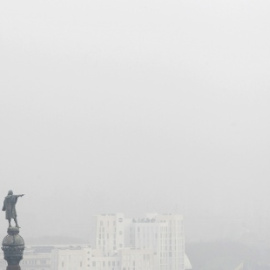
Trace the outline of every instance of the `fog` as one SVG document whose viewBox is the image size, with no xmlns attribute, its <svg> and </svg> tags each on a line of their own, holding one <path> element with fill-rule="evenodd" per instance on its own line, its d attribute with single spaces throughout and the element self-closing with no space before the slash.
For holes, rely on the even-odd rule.
<svg viewBox="0 0 270 270">
<path fill-rule="evenodd" d="M 25 197 L 19 199 L 17 206 L 18 218 L 24 238 L 51 236 L 69 236 L 90 240 L 94 222 L 93 217 L 100 213 L 122 212 L 129 216 L 140 216 L 148 212 L 175 212 L 185 215 L 187 237 L 191 240 L 220 238 L 240 235 L 245 230 L 251 230 L 250 220 L 259 221 L 252 225 L 254 231 L 261 231 L 261 227 L 269 225 L 270 128 L 270 75 L 269 1 L 234 0 L 220 1 L 188 1 L 138 0 L 134 1 L 60 0 L 48 1 L 32 0 L 16 1 L 0 1 L 0 165 L 1 195 L 3 199 L 11 188 L 15 194 L 26 193 Z M 1 231 L 5 232 L 7 224 L 2 211 Z"/>
</svg>

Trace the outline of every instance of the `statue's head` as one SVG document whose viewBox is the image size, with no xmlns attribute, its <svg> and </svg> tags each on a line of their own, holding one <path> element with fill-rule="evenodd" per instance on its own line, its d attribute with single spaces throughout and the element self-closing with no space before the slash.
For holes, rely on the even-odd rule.
<svg viewBox="0 0 270 270">
<path fill-rule="evenodd" d="M 13 191 L 11 190 L 9 190 L 8 193 L 8 195 L 13 195 Z"/>
</svg>

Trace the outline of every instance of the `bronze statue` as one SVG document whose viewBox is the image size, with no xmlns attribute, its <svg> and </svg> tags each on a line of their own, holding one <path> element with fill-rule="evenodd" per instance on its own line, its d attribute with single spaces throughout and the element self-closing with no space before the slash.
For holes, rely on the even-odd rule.
<svg viewBox="0 0 270 270">
<path fill-rule="evenodd" d="M 6 211 L 6 219 L 7 219 L 9 223 L 9 227 L 11 227 L 11 219 L 14 219 L 16 227 L 20 228 L 19 227 L 17 220 L 17 216 L 16 209 L 15 205 L 16 205 L 18 198 L 24 196 L 24 194 L 18 195 L 13 195 L 13 191 L 11 190 L 7 193 L 9 194 L 5 197 L 3 206 L 2 211 Z"/>
</svg>

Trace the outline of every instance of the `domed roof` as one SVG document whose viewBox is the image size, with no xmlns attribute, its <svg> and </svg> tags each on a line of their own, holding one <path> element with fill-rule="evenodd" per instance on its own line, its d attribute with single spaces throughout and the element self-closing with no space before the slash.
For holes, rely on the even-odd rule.
<svg viewBox="0 0 270 270">
<path fill-rule="evenodd" d="M 6 246 L 24 246 L 24 240 L 19 234 L 19 228 L 15 227 L 12 227 L 8 228 L 8 235 L 3 239 L 2 243 L 3 247 Z"/>
<path fill-rule="evenodd" d="M 18 234 L 16 235 L 8 235 L 4 238 L 2 242 L 2 246 L 24 246 L 24 242 L 23 238 L 19 235 Z"/>
</svg>

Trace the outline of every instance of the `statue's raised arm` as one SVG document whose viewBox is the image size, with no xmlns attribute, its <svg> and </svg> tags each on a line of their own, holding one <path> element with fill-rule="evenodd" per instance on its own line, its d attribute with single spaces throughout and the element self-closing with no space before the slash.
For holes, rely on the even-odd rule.
<svg viewBox="0 0 270 270">
<path fill-rule="evenodd" d="M 16 227 L 20 228 L 19 227 L 17 220 L 16 204 L 19 197 L 23 197 L 24 195 L 25 194 L 15 195 L 14 195 L 12 190 L 10 190 L 4 200 L 3 206 L 2 210 L 6 212 L 6 219 L 7 219 L 9 223 L 9 227 L 11 227 L 11 219 L 13 219 L 15 223 Z"/>
</svg>

